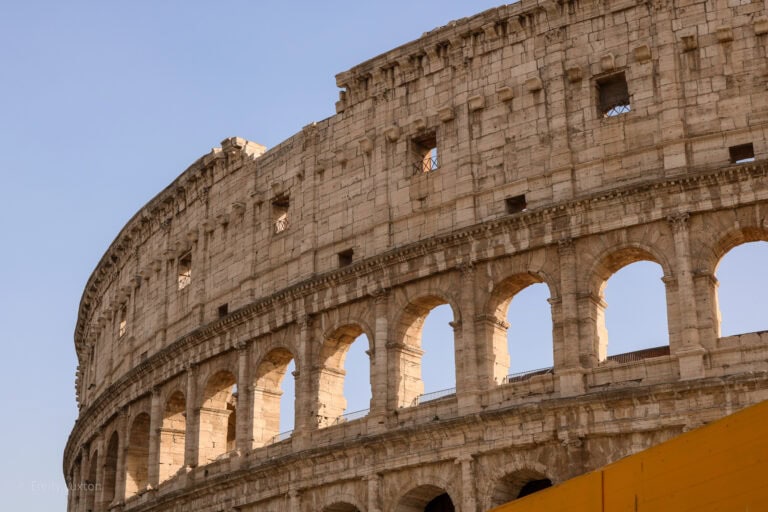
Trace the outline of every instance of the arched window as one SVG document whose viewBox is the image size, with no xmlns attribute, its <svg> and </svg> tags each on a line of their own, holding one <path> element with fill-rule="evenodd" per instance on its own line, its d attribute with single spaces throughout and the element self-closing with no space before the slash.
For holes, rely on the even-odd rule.
<svg viewBox="0 0 768 512">
<path fill-rule="evenodd" d="M 396 367 L 397 397 L 397 406 L 402 407 L 414 406 L 455 393 L 456 378 L 454 348 L 453 311 L 445 301 L 435 296 L 427 296 L 414 301 L 407 305 L 400 319 L 399 331 L 402 347 L 394 349 L 394 356 L 398 363 Z"/>
<path fill-rule="evenodd" d="M 411 490 L 401 497 L 393 511 L 396 512 L 454 512 L 455 508 L 452 500 L 449 494 L 443 489 L 437 486 L 431 485 L 421 485 Z"/>
<path fill-rule="evenodd" d="M 716 275 L 719 284 L 717 292 L 717 307 L 719 311 L 720 329 L 720 337 L 768 330 L 768 321 L 765 314 L 768 309 L 768 273 L 765 266 L 768 259 L 768 243 L 760 241 L 741 244 L 728 251 L 721 259 L 717 266 Z"/>
<path fill-rule="evenodd" d="M 234 419 L 236 407 L 236 379 L 231 372 L 224 370 L 216 373 L 208 379 L 203 396 L 203 402 L 200 409 L 199 450 L 199 465 L 207 464 L 234 449 L 235 438 Z"/>
<path fill-rule="evenodd" d="M 370 380 L 370 360 L 366 351 L 369 349 L 369 341 L 359 325 L 347 325 L 337 329 L 325 340 L 321 353 L 322 366 L 316 371 L 317 393 L 317 406 L 318 426 L 323 427 L 366 416 L 370 405 L 371 391 Z"/>
<path fill-rule="evenodd" d="M 554 366 L 553 355 L 552 320 L 551 307 L 548 301 L 550 293 L 546 283 L 534 283 L 521 290 L 512 297 L 506 316 L 509 327 L 507 331 L 507 345 L 509 353 L 509 375 L 508 380 L 527 377 L 535 373 L 543 373 L 551 370 Z"/>
<path fill-rule="evenodd" d="M 160 433 L 159 472 L 159 481 L 162 482 L 171 478 L 184 466 L 185 458 L 186 423 L 186 400 L 184 394 L 180 391 L 176 391 L 169 398 L 166 404 Z"/>
<path fill-rule="evenodd" d="M 119 437 L 117 432 L 113 432 L 108 442 L 103 471 L 103 485 L 102 502 L 99 508 L 101 510 L 106 510 L 115 498 L 117 478 L 117 465 L 119 445 Z"/>
<path fill-rule="evenodd" d="M 125 496 L 130 497 L 145 491 L 148 484 L 148 480 L 150 419 L 148 413 L 141 413 L 133 420 L 128 437 L 128 446 L 126 456 L 126 475 Z"/>
<path fill-rule="evenodd" d="M 290 436 L 293 425 L 293 416 L 295 396 L 295 385 L 293 376 L 294 368 L 294 355 L 285 348 L 279 348 L 271 351 L 263 358 L 256 370 L 253 401 L 254 406 L 253 417 L 253 437 L 255 446 L 261 446 L 281 440 Z M 283 403 L 281 408 L 281 396 L 287 396 Z"/>
<path fill-rule="evenodd" d="M 616 271 L 606 282 L 601 295 L 605 303 L 601 336 L 601 340 L 605 340 L 607 358 L 622 362 L 627 362 L 636 358 L 642 358 L 668 354 L 669 340 L 667 317 L 666 290 L 662 280 L 663 271 L 660 265 L 651 261 L 638 261 L 625 266 Z"/>
</svg>

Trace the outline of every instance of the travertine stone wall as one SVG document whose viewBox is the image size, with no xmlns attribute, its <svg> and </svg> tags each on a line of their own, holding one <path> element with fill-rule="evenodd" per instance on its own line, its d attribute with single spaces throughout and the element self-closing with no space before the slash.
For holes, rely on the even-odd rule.
<svg viewBox="0 0 768 512">
<path fill-rule="evenodd" d="M 66 479 L 91 482 L 95 490 L 72 488 L 69 510 L 260 510 L 391 511 L 418 510 L 445 492 L 459 511 L 476 511 L 515 497 L 525 483 L 546 478 L 557 483 L 768 397 L 768 335 L 759 332 L 721 338 L 715 269 L 724 254 L 741 243 L 768 239 L 768 88 L 768 20 L 764 3 L 716 0 L 564 2 L 522 1 L 459 20 L 336 76 L 341 94 L 334 116 L 311 125 L 273 149 L 233 137 L 193 164 L 128 222 L 97 266 L 83 293 L 75 335 L 79 365 L 75 387 L 81 412 L 64 454 Z M 623 362 L 608 359 L 603 285 L 619 268 L 639 260 L 654 261 L 664 270 L 670 347 Z M 546 283 L 552 308 L 554 369 L 510 381 L 506 314 L 510 299 L 532 283 Z M 421 326 L 429 310 L 444 303 L 453 311 L 456 390 L 438 400 L 423 401 Z M 344 421 L 343 360 L 350 343 L 361 333 L 368 337 L 372 398 L 368 415 Z M 280 385 L 290 361 L 296 364 L 296 429 L 289 435 L 278 432 Z"/>
</svg>

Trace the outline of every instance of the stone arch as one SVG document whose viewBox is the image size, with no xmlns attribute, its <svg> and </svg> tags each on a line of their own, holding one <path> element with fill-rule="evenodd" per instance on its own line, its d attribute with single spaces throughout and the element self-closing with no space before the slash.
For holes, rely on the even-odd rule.
<svg viewBox="0 0 768 512">
<path fill-rule="evenodd" d="M 176 389 L 170 393 L 165 402 L 162 423 L 159 434 L 159 482 L 163 482 L 171 478 L 184 466 L 185 458 L 185 447 L 187 427 L 186 418 L 186 397 L 181 390 Z"/>
<path fill-rule="evenodd" d="M 535 457 L 526 457 L 525 460 L 514 460 L 506 464 L 500 463 L 489 466 L 488 470 L 489 472 L 488 478 L 484 479 L 483 485 L 478 487 L 478 500 L 481 505 L 483 510 L 489 510 L 495 506 L 494 496 L 500 486 L 509 475 L 532 475 L 538 478 L 548 478 L 555 484 L 555 480 L 551 475 L 550 470 L 543 464 L 535 460 Z"/>
<path fill-rule="evenodd" d="M 442 512 L 447 511 L 454 512 L 456 504 L 451 497 L 449 493 L 445 488 L 438 485 L 430 484 L 422 484 L 412 488 L 400 497 L 392 509 L 392 512 Z"/>
<path fill-rule="evenodd" d="M 230 370 L 219 370 L 209 376 L 203 389 L 202 400 L 199 416 L 199 442 L 198 463 L 202 465 L 210 463 L 228 452 L 234 450 L 236 441 L 236 396 L 234 392 L 238 383 L 235 376 Z"/>
<path fill-rule="evenodd" d="M 125 496 L 127 498 L 139 494 L 146 490 L 148 483 L 149 455 L 150 415 L 145 412 L 141 412 L 134 417 L 128 432 L 128 438 L 125 467 L 126 471 Z"/>
<path fill-rule="evenodd" d="M 746 244 L 757 242 L 768 242 L 768 229 L 761 226 L 747 226 L 736 229 L 732 229 L 719 235 L 712 247 L 705 262 L 707 270 L 706 274 L 710 276 L 705 284 L 709 286 L 708 297 L 711 304 L 711 316 L 716 338 L 721 338 L 722 334 L 722 325 L 721 300 L 719 290 L 720 282 L 718 271 L 722 262 L 731 251 Z"/>
<path fill-rule="evenodd" d="M 117 465 L 120 446 L 119 434 L 115 431 L 110 436 L 107 445 L 102 473 L 102 499 L 99 509 L 106 510 L 116 497 L 118 469 Z"/>
<path fill-rule="evenodd" d="M 261 359 L 256 368 L 254 379 L 253 402 L 253 432 L 254 446 L 261 446 L 272 443 L 280 432 L 280 399 L 283 393 L 281 388 L 281 384 L 285 376 L 290 362 L 296 359 L 294 355 L 289 349 L 282 346 L 277 346 L 269 350 Z"/>
<path fill-rule="evenodd" d="M 418 402 L 419 397 L 424 393 L 424 384 L 422 378 L 422 359 L 423 353 L 421 335 L 426 318 L 434 308 L 446 304 L 450 306 L 453 316 L 452 325 L 461 325 L 461 314 L 457 301 L 448 294 L 432 289 L 426 289 L 415 298 L 410 299 L 401 306 L 395 324 L 396 342 L 390 350 L 390 367 L 396 386 L 395 394 L 396 400 L 396 407 L 408 407 Z M 457 350 L 456 336 L 453 336 L 453 351 Z"/>
<path fill-rule="evenodd" d="M 322 512 L 362 512 L 365 510 L 359 506 L 356 501 L 347 496 L 342 497 L 341 496 L 334 498 L 334 502 L 322 508 Z"/>
<path fill-rule="evenodd" d="M 494 485 L 490 497 L 489 507 L 496 507 L 546 488 L 552 486 L 552 480 L 543 472 L 533 469 L 520 469 L 506 473 L 494 481 Z"/>
<path fill-rule="evenodd" d="M 588 317 L 592 325 L 591 334 L 592 343 L 590 350 L 589 358 L 595 362 L 606 361 L 608 345 L 608 334 L 605 321 L 607 303 L 604 296 L 605 288 L 610 278 L 620 270 L 634 263 L 642 261 L 648 261 L 658 265 L 662 268 L 663 279 L 673 275 L 672 268 L 664 252 L 657 247 L 646 243 L 632 242 L 607 248 L 595 258 L 591 267 L 587 274 L 589 295 L 587 299 L 586 309 L 583 304 L 580 310 L 588 309 Z M 667 311 L 667 330 L 668 334 L 673 331 L 671 324 L 676 316 L 671 310 L 675 304 L 675 298 L 665 279 L 665 299 Z M 671 342 L 671 334 L 667 339 Z"/>
<path fill-rule="evenodd" d="M 491 355 L 491 374 L 495 383 L 500 384 L 504 382 L 509 372 L 510 364 L 510 355 L 507 346 L 510 325 L 507 321 L 507 312 L 512 301 L 516 295 L 531 286 L 537 284 L 544 284 L 550 292 L 550 298 L 557 297 L 558 289 L 551 276 L 542 271 L 530 271 L 528 272 L 518 272 L 507 275 L 495 284 L 487 299 L 480 316 L 481 321 L 479 337 L 486 345 L 484 352 Z M 551 312 L 550 317 L 554 327 L 553 315 Z M 553 346 L 553 353 L 559 351 Z M 553 345 L 556 337 L 552 335 Z"/>
<path fill-rule="evenodd" d="M 362 324 L 355 322 L 350 322 L 327 330 L 321 346 L 317 368 L 313 370 L 313 381 L 316 387 L 315 395 L 318 426 L 323 427 L 335 424 L 343 414 L 347 406 L 347 402 L 344 392 L 344 385 L 346 373 L 344 366 L 346 356 L 352 345 L 358 337 L 364 334 L 368 340 L 368 354 L 372 353 L 373 343 L 370 330 L 366 331 Z M 371 361 L 369 356 L 368 367 L 369 387 L 371 374 Z"/>
</svg>

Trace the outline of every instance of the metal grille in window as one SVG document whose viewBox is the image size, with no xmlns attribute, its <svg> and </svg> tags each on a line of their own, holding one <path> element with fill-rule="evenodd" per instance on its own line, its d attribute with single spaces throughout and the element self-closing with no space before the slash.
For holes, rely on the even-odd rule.
<svg viewBox="0 0 768 512">
<path fill-rule="evenodd" d="M 612 117 L 630 112 L 630 99 L 627 84 L 624 73 L 620 73 L 601 79 L 597 82 L 600 112 L 603 117 Z"/>
<path fill-rule="evenodd" d="M 431 132 L 416 138 L 411 141 L 411 151 L 414 159 L 413 162 L 414 173 L 418 174 L 431 172 L 437 170 L 439 166 L 436 132 Z"/>
</svg>

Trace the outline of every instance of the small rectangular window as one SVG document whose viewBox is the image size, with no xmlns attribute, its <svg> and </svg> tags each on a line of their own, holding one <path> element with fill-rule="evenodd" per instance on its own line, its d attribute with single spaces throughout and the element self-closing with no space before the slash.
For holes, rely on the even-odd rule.
<svg viewBox="0 0 768 512">
<path fill-rule="evenodd" d="M 185 254 L 179 258 L 178 263 L 178 289 L 180 290 L 185 288 L 191 283 L 192 269 L 192 260 L 191 251 Z"/>
<path fill-rule="evenodd" d="M 353 256 L 354 252 L 353 249 L 348 249 L 339 253 L 338 254 L 338 261 L 339 267 L 343 267 L 352 264 L 353 260 Z"/>
<path fill-rule="evenodd" d="M 527 209 L 525 194 L 516 196 L 505 198 L 506 210 L 508 214 L 512 214 L 522 212 Z"/>
<path fill-rule="evenodd" d="M 272 210 L 274 230 L 274 234 L 278 234 L 288 229 L 289 225 L 288 214 L 289 204 L 289 200 L 287 196 L 281 196 L 272 201 Z"/>
<path fill-rule="evenodd" d="M 118 337 L 121 338 L 126 334 L 127 330 L 127 308 L 124 306 L 120 308 L 119 318 L 118 333 Z"/>
<path fill-rule="evenodd" d="M 599 112 L 602 117 L 613 117 L 630 112 L 630 99 L 625 74 L 621 72 L 597 80 L 598 98 Z"/>
<path fill-rule="evenodd" d="M 433 131 L 425 135 L 415 138 L 411 142 L 411 150 L 414 169 L 415 174 L 433 172 L 439 168 L 439 164 L 437 143 L 436 132 Z"/>
<path fill-rule="evenodd" d="M 735 146 L 729 147 L 729 151 L 730 159 L 731 163 L 739 164 L 744 163 L 754 162 L 755 160 L 754 148 L 752 143 L 748 143 Z"/>
<path fill-rule="evenodd" d="M 221 318 L 227 315 L 228 313 L 228 303 L 227 303 L 220 305 L 218 308 L 218 317 Z"/>
</svg>

